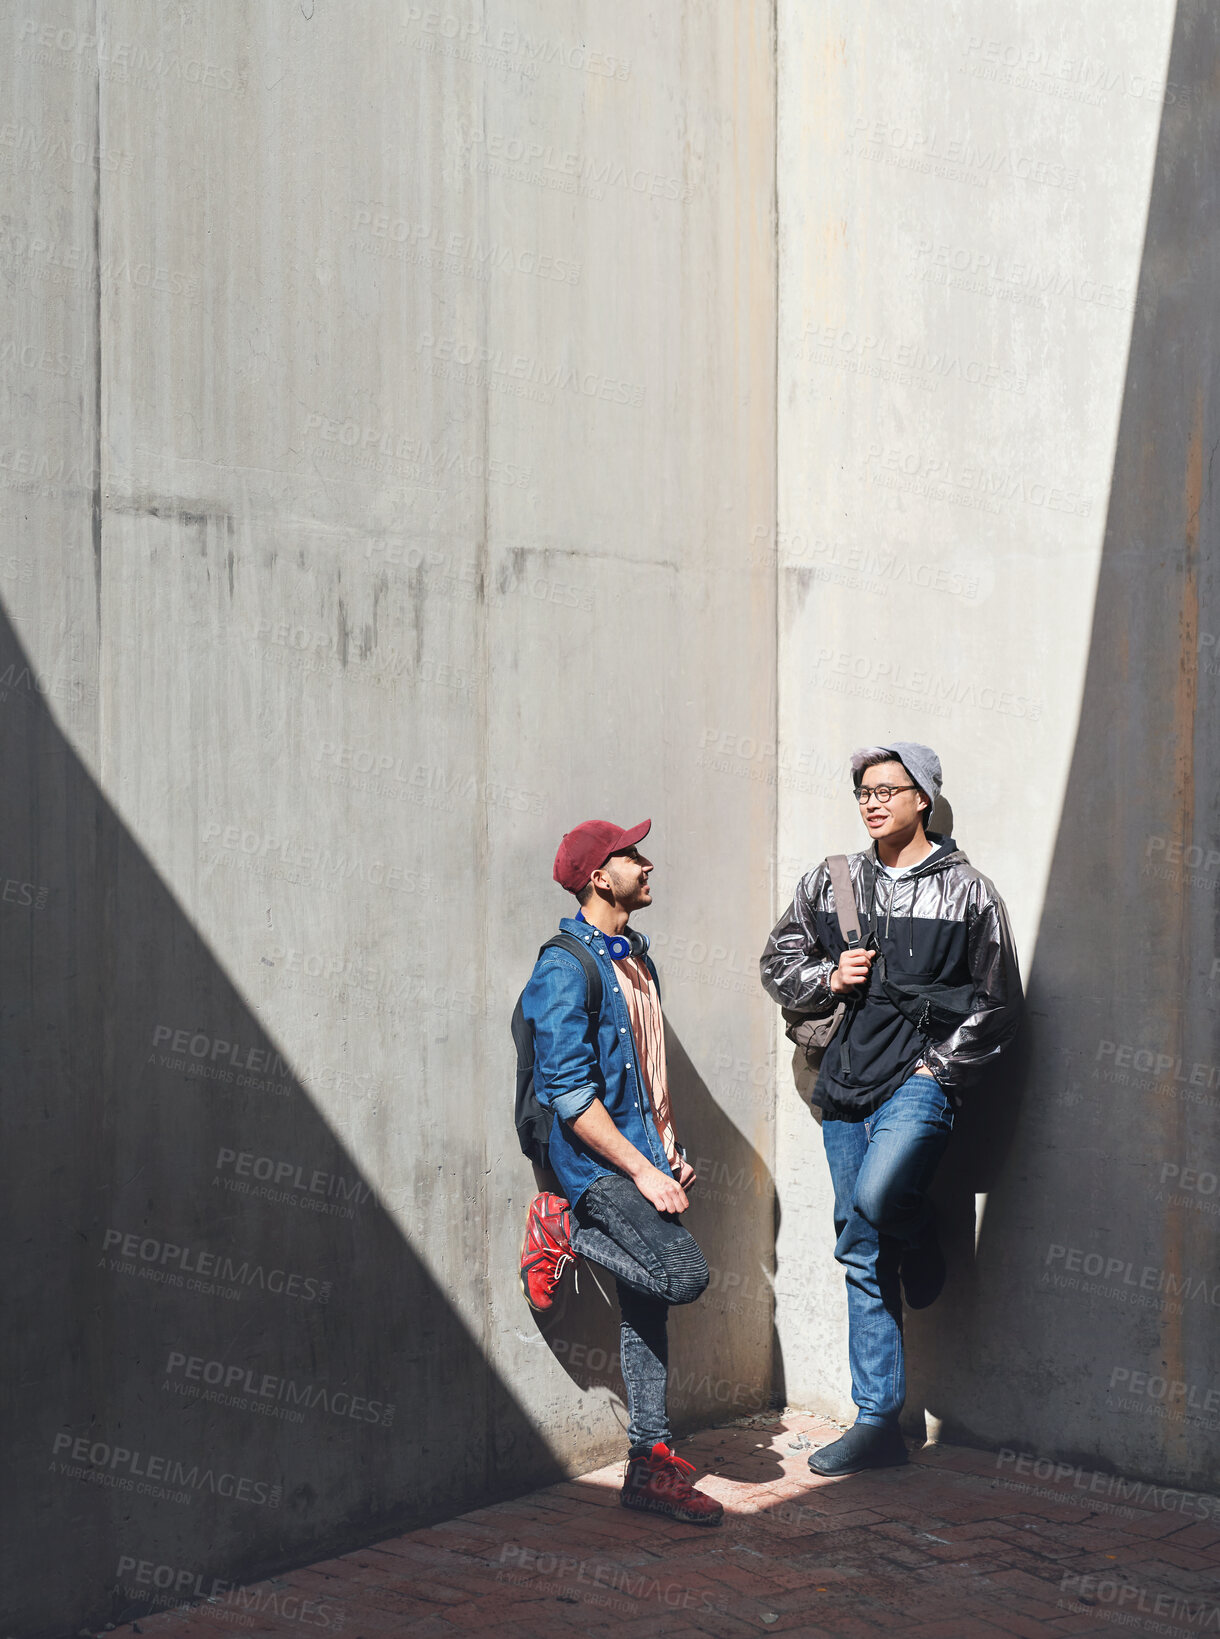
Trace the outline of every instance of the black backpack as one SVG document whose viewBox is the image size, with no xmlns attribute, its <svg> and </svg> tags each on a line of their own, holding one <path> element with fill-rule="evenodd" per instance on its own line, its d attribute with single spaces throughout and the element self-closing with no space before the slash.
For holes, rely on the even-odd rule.
<svg viewBox="0 0 1220 1639">
<path fill-rule="evenodd" d="M 538 1102 L 534 1087 L 534 1067 L 535 1047 L 532 1027 L 523 1015 L 522 998 L 518 997 L 512 1018 L 511 1028 L 517 1056 L 515 1107 L 515 1124 L 522 1153 L 540 1166 L 549 1166 L 549 1140 L 553 1116 L 552 1111 Z M 562 948 L 577 957 L 585 973 L 588 1009 L 592 1017 L 599 1018 L 603 995 L 601 974 L 596 959 L 583 943 L 571 935 L 560 932 L 539 948 L 539 959 L 548 948 Z"/>
</svg>

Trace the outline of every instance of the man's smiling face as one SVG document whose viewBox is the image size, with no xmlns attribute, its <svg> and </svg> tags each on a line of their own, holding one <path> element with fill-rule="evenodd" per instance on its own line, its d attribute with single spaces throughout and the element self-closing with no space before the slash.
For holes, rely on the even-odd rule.
<svg viewBox="0 0 1220 1639">
<path fill-rule="evenodd" d="M 909 834 L 920 822 L 920 813 L 928 807 L 927 798 L 914 785 L 908 772 L 901 762 L 893 760 L 872 765 L 863 771 L 859 788 L 869 796 L 860 800 L 860 812 L 870 836 L 874 841 Z M 885 802 L 877 794 L 877 787 L 889 787 L 892 793 Z"/>
<path fill-rule="evenodd" d="M 650 905 L 652 901 L 649 877 L 654 865 L 635 846 L 625 851 L 611 856 L 599 869 L 609 880 L 617 905 L 629 912 Z"/>
</svg>

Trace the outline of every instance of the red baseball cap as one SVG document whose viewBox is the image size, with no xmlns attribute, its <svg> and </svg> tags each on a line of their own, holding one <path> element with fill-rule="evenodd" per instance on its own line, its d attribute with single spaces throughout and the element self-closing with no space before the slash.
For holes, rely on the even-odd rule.
<svg viewBox="0 0 1220 1639">
<path fill-rule="evenodd" d="M 648 834 L 651 824 L 650 818 L 629 829 L 624 829 L 610 822 L 597 820 L 585 822 L 564 835 L 556 855 L 553 872 L 554 880 L 571 893 L 576 894 L 586 886 L 594 869 L 600 868 L 613 854 L 625 851 L 640 842 Z"/>
</svg>

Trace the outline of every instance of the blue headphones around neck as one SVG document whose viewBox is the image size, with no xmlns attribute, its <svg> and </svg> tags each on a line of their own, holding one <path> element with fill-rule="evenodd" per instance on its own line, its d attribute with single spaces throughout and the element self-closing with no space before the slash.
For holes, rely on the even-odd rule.
<svg viewBox="0 0 1220 1639">
<path fill-rule="evenodd" d="M 601 934 L 609 954 L 613 960 L 622 960 L 630 956 L 642 957 L 647 951 L 649 946 L 648 937 L 628 927 L 624 936 L 617 935 Z M 578 910 L 576 919 L 591 926 L 583 915 L 583 910 Z"/>
</svg>

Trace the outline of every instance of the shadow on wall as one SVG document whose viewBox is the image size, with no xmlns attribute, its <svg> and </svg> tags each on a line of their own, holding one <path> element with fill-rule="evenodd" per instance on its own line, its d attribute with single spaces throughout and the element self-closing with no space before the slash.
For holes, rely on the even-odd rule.
<svg viewBox="0 0 1220 1639">
<path fill-rule="evenodd" d="M 696 1352 L 686 1309 L 674 1307 L 670 1315 L 670 1415 L 675 1434 L 690 1432 L 714 1420 L 727 1420 L 767 1412 L 773 1397 L 757 1383 L 740 1381 L 732 1369 L 732 1333 L 764 1329 L 772 1335 L 776 1361 L 780 1347 L 774 1333 L 773 1267 L 750 1266 L 742 1248 L 756 1244 L 755 1228 L 759 1214 L 767 1216 L 769 1243 L 775 1184 L 765 1161 L 716 1103 L 699 1071 L 667 1020 L 666 1050 L 675 1127 L 699 1176 L 683 1220 L 703 1250 L 711 1273 L 708 1289 L 692 1308 L 700 1317 L 705 1340 Z M 610 1401 L 626 1435 L 627 1415 L 619 1357 L 619 1313 L 614 1281 L 606 1271 L 582 1261 L 578 1289 L 569 1277 L 555 1309 L 534 1319 L 540 1335 L 581 1391 Z M 555 1178 L 535 1169 L 539 1188 L 558 1189 Z M 720 1327 L 708 1327 L 708 1310 L 725 1321 Z M 717 1352 L 716 1336 L 724 1336 L 724 1353 Z"/>
<path fill-rule="evenodd" d="M 1216 1227 L 1207 1202 L 1172 1181 L 1214 1159 L 1220 1079 L 1216 896 L 1220 843 L 1217 719 L 1218 559 L 1213 493 L 1220 421 L 1220 201 L 1220 12 L 1203 0 L 1182 0 L 1176 15 L 1150 203 L 1079 726 L 1030 980 L 1027 1089 L 1009 1159 L 990 1193 L 973 1268 L 911 1332 L 919 1377 L 911 1393 L 943 1419 L 945 1438 L 1009 1446 L 1014 1430 L 1030 1430 L 1039 1451 L 1144 1477 L 1214 1487 L 1220 1456 L 1217 1422 L 1188 1410 L 1214 1384 L 1217 1347 Z M 966 1148 L 977 1158 L 1001 1151 L 1010 1093 L 1000 1086 L 979 1095 Z M 1143 1374 L 1163 1392 L 1124 1396 L 1122 1385 Z M 1165 1385 L 1180 1386 L 1176 1410 Z"/>
<path fill-rule="evenodd" d="M 149 1602 L 131 1574 L 139 1560 L 173 1569 L 171 1603 L 214 1579 L 243 1580 L 557 1478 L 561 1468 L 361 1176 L 360 1171 L 78 760 L 35 689 L 33 668 L 7 620 L 0 616 L 0 805 L 6 885 L 0 888 L 0 1058 L 8 1119 L 6 1376 L 14 1425 L 6 1434 L 6 1607 L 0 1632 L 53 1636 L 141 1614 Z"/>
</svg>

